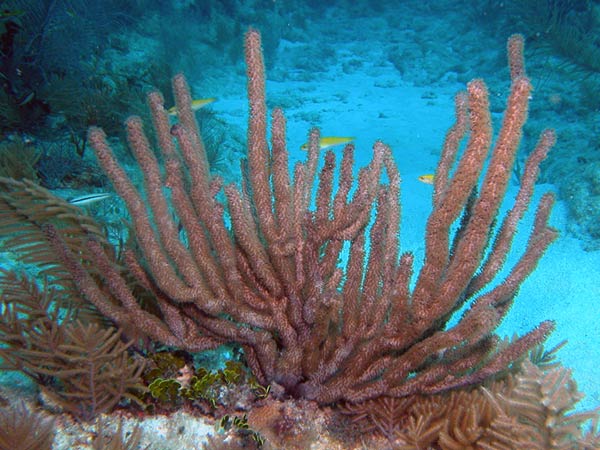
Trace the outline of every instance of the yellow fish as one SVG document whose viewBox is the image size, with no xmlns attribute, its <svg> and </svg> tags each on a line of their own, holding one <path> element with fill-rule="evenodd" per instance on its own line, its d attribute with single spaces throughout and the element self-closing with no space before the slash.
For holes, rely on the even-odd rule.
<svg viewBox="0 0 600 450">
<path fill-rule="evenodd" d="M 334 146 L 348 143 L 353 141 L 356 139 L 353 137 L 344 137 L 330 136 L 328 137 L 320 137 L 319 143 L 320 149 L 325 149 Z M 301 150 L 308 150 L 308 143 L 306 143 L 301 146 Z"/>
<path fill-rule="evenodd" d="M 418 177 L 418 180 L 426 184 L 431 184 L 431 186 L 434 182 L 434 174 L 425 174 Z"/>
<path fill-rule="evenodd" d="M 196 99 L 192 100 L 192 102 L 191 107 L 194 112 L 198 110 L 204 106 L 213 102 L 217 99 L 215 98 L 205 98 L 203 99 Z M 177 114 L 177 109 L 175 105 L 167 110 L 168 114 L 172 116 L 176 116 Z"/>
</svg>

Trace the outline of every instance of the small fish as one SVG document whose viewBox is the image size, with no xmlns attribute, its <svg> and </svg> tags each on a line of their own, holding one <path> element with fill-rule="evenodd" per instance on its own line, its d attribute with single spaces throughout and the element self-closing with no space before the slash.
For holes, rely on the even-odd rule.
<svg viewBox="0 0 600 450">
<path fill-rule="evenodd" d="M 213 102 L 217 99 L 215 98 L 205 98 L 203 99 L 196 99 L 192 100 L 192 102 L 191 107 L 194 112 L 198 110 L 204 106 Z M 176 116 L 177 114 L 177 108 L 178 107 L 174 106 L 167 110 L 168 114 L 172 116 Z"/>
<path fill-rule="evenodd" d="M 426 184 L 428 184 L 432 185 L 434 182 L 434 174 L 425 174 L 418 177 L 418 180 Z"/>
<path fill-rule="evenodd" d="M 18 102 L 18 106 L 23 106 L 27 104 L 33 100 L 35 96 L 35 92 L 33 91 L 31 91 L 28 95 L 24 96 L 20 102 Z"/>
<path fill-rule="evenodd" d="M 320 150 L 325 149 L 334 146 L 348 143 L 354 141 L 356 137 L 345 137 L 329 136 L 325 136 L 320 138 L 319 142 Z M 308 150 L 308 143 L 306 143 L 301 146 L 301 150 Z"/>
<path fill-rule="evenodd" d="M 112 196 L 112 193 L 95 193 L 93 194 L 89 194 L 73 198 L 68 200 L 68 203 L 78 206 L 82 206 L 87 205 L 103 200 Z"/>
</svg>

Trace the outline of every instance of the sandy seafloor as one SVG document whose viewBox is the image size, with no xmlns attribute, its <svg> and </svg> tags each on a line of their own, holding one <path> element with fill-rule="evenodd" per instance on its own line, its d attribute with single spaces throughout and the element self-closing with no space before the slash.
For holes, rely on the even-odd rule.
<svg viewBox="0 0 600 450">
<path fill-rule="evenodd" d="M 381 44 L 382 18 L 371 16 L 361 20 L 338 17 L 337 27 L 326 28 L 328 17 L 316 19 L 312 30 L 323 32 L 322 36 L 311 36 L 304 42 L 281 41 L 274 69 L 267 74 L 267 93 L 269 107 L 282 105 L 288 121 L 288 143 L 292 152 L 291 163 L 305 156 L 300 149 L 311 126 L 318 126 L 326 136 L 356 136 L 356 166 L 364 165 L 370 160 L 373 142 L 379 138 L 391 146 L 402 176 L 402 204 L 401 251 L 414 251 L 417 271 L 423 257 L 425 220 L 431 209 L 432 187 L 416 180 L 419 175 L 434 172 L 446 130 L 453 123 L 453 95 L 464 86 L 463 76 L 449 71 L 433 83 L 417 83 L 415 75 L 403 77 L 387 58 Z M 587 396 L 579 405 L 579 409 L 592 409 L 600 406 L 600 384 L 597 367 L 600 363 L 600 314 L 597 309 L 600 298 L 600 251 L 585 251 L 581 241 L 572 234 L 566 206 L 557 200 L 550 223 L 560 231 L 560 237 L 549 249 L 534 272 L 523 285 L 509 314 L 498 330 L 500 335 L 523 334 L 544 320 L 556 320 L 556 330 L 548 341 L 548 348 L 567 338 L 568 343 L 559 353 L 560 361 L 572 370 L 579 387 Z M 201 72 L 187 75 L 196 97 L 216 96 L 219 100 L 209 107 L 222 119 L 244 133 L 248 109 L 245 91 L 245 79 L 238 66 L 237 70 L 211 71 L 208 81 Z M 479 76 L 494 83 L 495 102 L 503 104 L 507 94 L 508 71 L 478 73 L 478 65 L 486 66 L 486 61 L 504 57 L 506 36 L 477 40 L 478 34 L 474 31 L 463 39 L 464 64 L 471 67 L 467 78 Z M 292 63 L 292 56 L 311 46 L 328 44 L 336 53 L 317 73 L 306 76 L 302 68 Z M 446 33 L 451 33 L 451 20 L 444 16 L 420 17 L 426 25 L 423 35 L 444 45 Z M 534 210 L 533 205 L 521 225 L 507 267 L 522 253 L 530 229 Z M 553 123 L 553 114 L 547 113 L 542 119 L 531 114 L 531 120 L 542 120 L 549 127 L 557 127 L 559 144 L 565 123 Z M 444 58 L 444 52 L 431 51 L 426 62 L 415 61 L 415 67 L 436 66 L 436 58 Z M 408 37 L 416 33 L 398 30 L 397 42 L 399 46 L 412 46 Z M 537 184 L 534 205 L 544 192 L 557 189 L 550 184 Z M 509 188 L 504 208 L 508 208 L 518 189 L 514 178 Z M 494 125 L 497 133 L 501 115 L 494 110 Z M 532 102 L 541 105 L 545 100 L 534 92 Z M 360 22 L 360 40 L 352 34 Z M 575 124 L 577 132 L 586 133 L 585 127 Z M 340 156 L 342 147 L 333 149 Z"/>
</svg>

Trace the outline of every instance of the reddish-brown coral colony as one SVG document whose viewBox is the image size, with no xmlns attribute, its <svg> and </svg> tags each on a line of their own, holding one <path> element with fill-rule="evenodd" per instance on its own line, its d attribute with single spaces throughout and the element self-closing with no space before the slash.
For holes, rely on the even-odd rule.
<svg viewBox="0 0 600 450">
<path fill-rule="evenodd" d="M 211 175 L 191 106 L 191 96 L 183 76 L 177 74 L 173 83 L 180 123 L 171 127 L 161 96 L 155 92 L 149 98 L 157 140 L 167 170 L 164 180 L 139 118 L 127 120 L 128 141 L 144 175 L 147 203 L 117 162 L 102 130 L 92 127 L 88 138 L 114 187 L 127 204 L 140 252 L 127 254 L 128 267 L 142 285 L 153 292 L 161 309 L 160 317 L 143 309 L 95 242 L 89 244 L 114 299 L 108 297 L 67 252 L 57 246 L 83 294 L 104 314 L 120 325 L 134 326 L 158 342 L 195 352 L 234 341 L 244 348 L 246 360 L 260 383 L 282 386 L 287 393 L 324 404 L 341 400 L 358 401 L 383 395 L 399 397 L 417 393 L 434 393 L 479 382 L 505 369 L 548 335 L 553 326 L 549 321 L 507 346 L 499 347 L 493 332 L 510 307 L 517 290 L 557 234 L 547 223 L 553 200 L 551 193 L 544 196 L 538 206 L 534 228 L 524 253 L 500 285 L 489 286 L 506 259 L 517 225 L 531 199 L 538 165 L 553 144 L 554 132 L 546 130 L 530 156 L 516 201 L 497 230 L 493 227 L 508 184 L 526 116 L 531 85 L 524 72 L 521 36 L 513 36 L 509 41 L 512 85 L 502 127 L 493 147 L 487 88 L 482 80 L 474 80 L 456 100 L 456 122 L 447 135 L 435 182 L 434 207 L 427 224 L 425 261 L 411 292 L 412 254 L 399 254 L 399 174 L 390 150 L 382 141 L 374 144 L 372 161 L 353 179 L 353 145 L 347 145 L 336 175 L 335 155 L 328 151 L 319 170 L 319 131 L 311 131 L 306 161 L 289 174 L 283 111 L 273 110 L 271 139 L 268 143 L 264 69 L 259 32 L 251 29 L 246 36 L 246 55 L 250 108 L 247 175 L 242 186 L 226 185 Z M 455 326 L 447 326 L 449 318 L 466 303 L 469 307 Z M 457 157 L 460 142 L 467 133 L 469 138 L 461 158 Z M 462 222 L 456 234 L 451 229 L 462 214 Z M 223 189 L 226 204 L 217 199 Z M 350 248 L 347 260 L 343 257 L 344 248 Z M 179 222 L 186 238 L 180 239 Z M 491 240 L 491 252 L 484 252 Z"/>
</svg>

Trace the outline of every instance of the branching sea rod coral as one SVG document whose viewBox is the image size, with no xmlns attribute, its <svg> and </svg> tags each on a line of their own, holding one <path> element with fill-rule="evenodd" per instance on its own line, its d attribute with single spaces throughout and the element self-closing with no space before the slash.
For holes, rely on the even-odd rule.
<svg viewBox="0 0 600 450">
<path fill-rule="evenodd" d="M 211 175 L 192 111 L 190 93 L 182 74 L 173 79 L 179 123 L 171 127 L 160 93 L 149 94 L 154 127 L 166 170 L 164 180 L 139 118 L 130 118 L 127 123 L 128 141 L 144 174 L 147 206 L 115 158 L 101 129 L 91 128 L 88 139 L 118 193 L 128 205 L 139 252 L 129 251 L 126 258 L 130 272 L 155 295 L 161 310 L 160 317 L 143 309 L 94 241 L 89 243 L 113 298 L 109 298 L 58 240 L 54 243 L 84 296 L 115 323 L 137 328 L 155 340 L 194 352 L 234 341 L 242 346 L 252 371 L 261 383 L 281 386 L 289 394 L 327 403 L 341 400 L 358 401 L 382 395 L 395 396 L 438 392 L 479 382 L 502 371 L 548 335 L 554 325 L 548 321 L 508 345 L 501 345 L 493 332 L 510 307 L 518 289 L 557 234 L 547 223 L 554 197 L 547 193 L 538 204 L 535 223 L 525 251 L 501 284 L 489 285 L 505 262 L 518 223 L 530 201 L 539 164 L 555 141 L 553 131 L 544 131 L 528 162 L 515 203 L 498 228 L 494 226 L 508 183 L 526 115 L 531 86 L 524 72 L 521 36 L 508 40 L 512 85 L 502 127 L 493 147 L 487 88 L 481 80 L 475 80 L 456 99 L 456 122 L 448 133 L 435 179 L 434 208 L 427 224 L 425 261 L 413 290 L 409 289 L 413 258 L 410 253 L 399 254 L 400 177 L 388 146 L 376 141 L 371 162 L 359 172 L 353 192 L 353 145 L 346 146 L 337 174 L 334 153 L 326 152 L 320 169 L 319 131 L 311 130 L 306 161 L 289 174 L 283 111 L 273 110 L 270 145 L 267 139 L 265 79 L 259 32 L 250 29 L 245 41 L 250 113 L 248 136 L 248 172 L 242 186 L 226 185 Z M 449 318 L 465 304 L 469 306 L 456 325 L 448 325 Z M 461 140 L 468 134 L 468 143 L 455 164 Z M 347 262 L 339 264 L 346 243 L 350 247 Z M 224 204 L 216 198 L 222 188 L 226 197 Z M 457 232 L 451 226 L 463 215 Z M 487 171 L 482 167 L 491 150 Z M 185 236 L 180 239 L 179 221 Z"/>
</svg>

